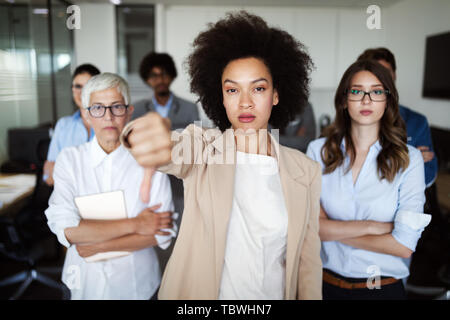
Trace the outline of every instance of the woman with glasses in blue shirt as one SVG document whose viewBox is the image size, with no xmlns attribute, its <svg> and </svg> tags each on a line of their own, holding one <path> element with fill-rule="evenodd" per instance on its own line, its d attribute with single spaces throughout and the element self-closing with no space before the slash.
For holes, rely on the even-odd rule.
<svg viewBox="0 0 450 320">
<path fill-rule="evenodd" d="M 323 137 L 314 141 L 309 145 L 307 154 L 321 164 L 323 171 L 321 196 L 320 235 L 322 243 L 321 256 L 323 264 L 323 299 L 404 299 L 406 295 L 401 279 L 409 276 L 409 269 L 403 258 L 411 257 L 423 230 L 430 221 L 430 215 L 422 214 L 425 200 L 424 166 L 420 151 L 407 144 L 405 125 L 399 114 L 398 94 L 391 76 L 383 66 L 374 61 L 364 60 L 353 63 L 345 72 L 335 95 L 336 119 L 326 130 Z"/>
<path fill-rule="evenodd" d="M 90 64 L 83 64 L 76 68 L 72 76 L 72 93 L 74 105 L 76 106 L 77 111 L 72 115 L 63 117 L 57 121 L 51 140 L 48 152 L 47 159 L 44 164 L 44 174 L 43 178 L 46 183 L 51 186 L 53 185 L 53 171 L 56 159 L 61 150 L 66 147 L 79 145 L 89 141 L 93 138 L 94 132 L 90 127 L 83 115 L 82 111 L 83 109 L 81 99 L 81 95 L 82 89 L 91 77 L 100 74 L 100 71 L 94 66 Z"/>
</svg>

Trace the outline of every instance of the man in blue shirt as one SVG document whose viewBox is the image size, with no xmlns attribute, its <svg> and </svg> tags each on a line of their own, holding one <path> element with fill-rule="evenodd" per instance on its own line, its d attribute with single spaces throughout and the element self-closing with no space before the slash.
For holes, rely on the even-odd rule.
<svg viewBox="0 0 450 320">
<path fill-rule="evenodd" d="M 139 72 L 142 80 L 153 90 L 153 95 L 151 99 L 147 99 L 141 100 L 133 104 L 135 108 L 133 115 L 133 119 L 141 116 L 150 111 L 157 111 L 162 117 L 166 117 L 171 120 L 172 128 L 177 129 L 184 128 L 195 121 L 199 120 L 199 114 L 196 104 L 178 97 L 170 91 L 170 86 L 177 75 L 177 71 L 173 60 L 171 56 L 165 53 L 161 53 L 151 52 L 142 59 Z"/>
<path fill-rule="evenodd" d="M 426 186 L 429 187 L 433 184 L 436 178 L 438 168 L 437 159 L 434 154 L 433 149 L 430 129 L 427 120 L 425 116 L 404 106 L 400 105 L 400 114 L 406 123 L 408 138 L 407 143 L 414 146 L 422 152 L 425 165 L 425 174 Z"/>
<path fill-rule="evenodd" d="M 437 159 L 434 154 L 431 136 L 431 132 L 427 120 L 425 116 L 406 107 L 399 104 L 400 114 L 405 122 L 408 136 L 407 144 L 414 146 L 421 151 L 425 166 L 425 179 L 426 187 L 429 188 L 434 182 L 437 176 L 438 166 Z M 358 60 L 365 59 L 376 60 L 390 71 L 395 82 L 396 78 L 396 64 L 394 55 L 387 48 L 377 48 L 373 49 L 366 49 L 358 58 Z"/>
<path fill-rule="evenodd" d="M 47 157 L 47 161 L 45 161 L 43 170 L 44 172 L 43 179 L 49 186 L 53 186 L 53 170 L 57 156 L 63 148 L 82 144 L 91 140 L 94 136 L 94 132 L 80 112 L 83 109 L 81 101 L 81 94 L 83 86 L 86 84 L 91 77 L 100 73 L 100 71 L 94 66 L 90 64 L 83 64 L 76 68 L 72 77 L 72 92 L 74 104 L 79 108 L 73 115 L 64 117 L 58 120 L 52 135 Z"/>
</svg>

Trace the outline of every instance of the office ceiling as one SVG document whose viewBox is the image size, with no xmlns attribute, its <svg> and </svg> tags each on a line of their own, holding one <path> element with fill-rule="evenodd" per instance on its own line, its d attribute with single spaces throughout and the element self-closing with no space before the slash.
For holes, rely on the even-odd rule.
<svg viewBox="0 0 450 320">
<path fill-rule="evenodd" d="M 293 6 L 338 7 L 367 7 L 373 4 L 379 5 L 381 7 L 386 7 L 399 2 L 407 0 L 341 0 L 265 0 L 121 0 L 121 5 L 144 4 L 151 4 L 160 3 L 168 5 L 203 5 L 208 6 L 212 5 L 223 6 Z M 68 0 L 74 4 L 81 3 L 109 3 L 111 0 Z"/>
</svg>

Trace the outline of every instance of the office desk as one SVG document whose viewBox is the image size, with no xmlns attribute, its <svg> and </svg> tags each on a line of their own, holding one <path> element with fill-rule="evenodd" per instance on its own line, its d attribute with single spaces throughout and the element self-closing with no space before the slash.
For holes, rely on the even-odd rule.
<svg viewBox="0 0 450 320">
<path fill-rule="evenodd" d="M 36 180 L 36 174 L 4 174 L 0 173 L 0 215 L 9 215 L 15 213 L 22 208 L 25 203 L 25 199 L 32 195 L 35 186 Z"/>
</svg>

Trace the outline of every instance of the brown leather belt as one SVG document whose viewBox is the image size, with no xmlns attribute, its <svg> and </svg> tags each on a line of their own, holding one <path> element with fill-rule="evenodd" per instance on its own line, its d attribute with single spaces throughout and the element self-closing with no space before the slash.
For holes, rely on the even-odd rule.
<svg viewBox="0 0 450 320">
<path fill-rule="evenodd" d="M 348 289 L 363 289 L 368 288 L 367 285 L 367 281 L 363 282 L 352 283 L 342 279 L 340 279 L 325 271 L 323 271 L 323 281 L 327 283 L 341 288 Z M 391 278 L 380 279 L 380 286 L 396 283 L 399 279 L 392 278 L 390 277 Z"/>
</svg>

